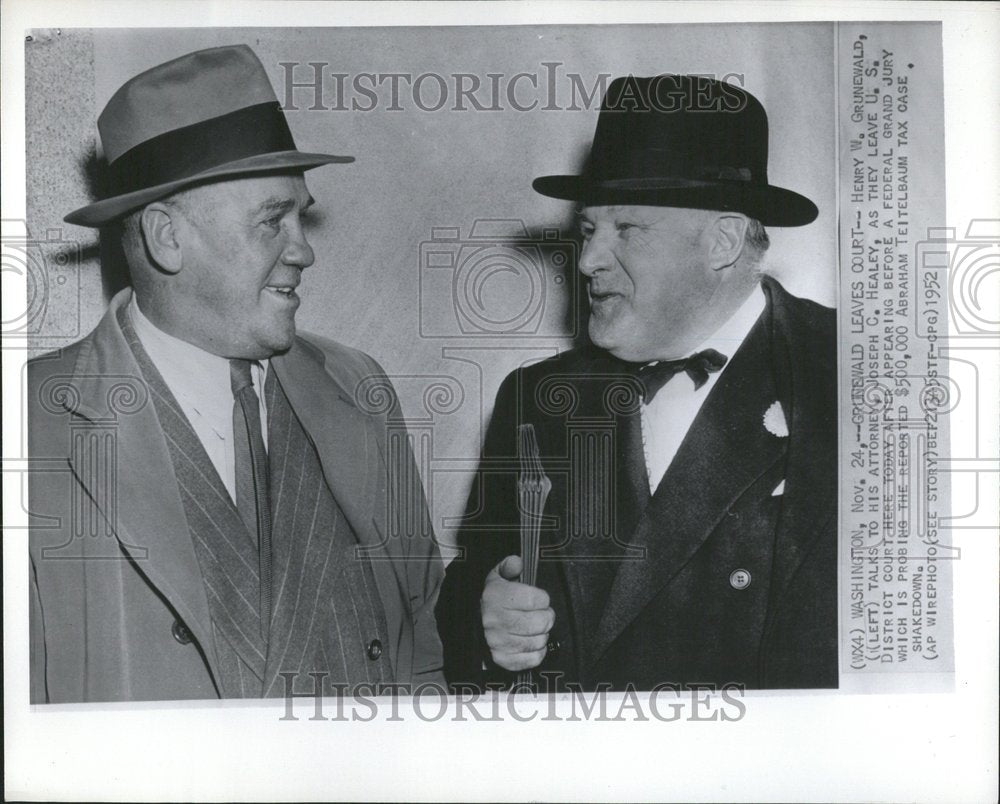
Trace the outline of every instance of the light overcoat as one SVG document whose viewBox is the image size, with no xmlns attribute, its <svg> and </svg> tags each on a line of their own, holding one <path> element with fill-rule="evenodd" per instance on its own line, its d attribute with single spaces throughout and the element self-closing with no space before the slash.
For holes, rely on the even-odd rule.
<svg viewBox="0 0 1000 804">
<path fill-rule="evenodd" d="M 204 699 L 218 697 L 216 660 L 206 592 L 163 433 L 146 386 L 115 316 L 132 296 L 128 288 L 116 296 L 95 331 L 74 345 L 29 361 L 27 405 L 29 436 L 31 699 L 33 703 L 139 700 Z M 433 609 L 444 572 L 398 406 L 382 368 L 365 353 L 307 334 L 297 337 L 290 351 L 270 361 L 294 411 L 317 450 L 326 481 L 371 562 L 389 633 L 387 649 L 397 684 L 443 683 L 441 650 Z M 176 637 L 181 623 L 194 639 L 186 643 Z"/>
</svg>

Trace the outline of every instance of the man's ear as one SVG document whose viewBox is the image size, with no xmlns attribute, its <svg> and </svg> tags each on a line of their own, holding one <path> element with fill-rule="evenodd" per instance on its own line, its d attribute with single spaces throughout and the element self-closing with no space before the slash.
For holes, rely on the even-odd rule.
<svg viewBox="0 0 1000 804">
<path fill-rule="evenodd" d="M 171 205 L 155 202 L 143 208 L 140 220 L 144 242 L 149 255 L 154 265 L 168 273 L 177 274 L 183 266 L 182 251 L 178 235 L 178 210 Z"/>
<path fill-rule="evenodd" d="M 747 218 L 742 215 L 719 215 L 708 229 L 708 253 L 710 267 L 714 270 L 720 270 L 734 264 L 742 252 L 749 223 Z"/>
</svg>

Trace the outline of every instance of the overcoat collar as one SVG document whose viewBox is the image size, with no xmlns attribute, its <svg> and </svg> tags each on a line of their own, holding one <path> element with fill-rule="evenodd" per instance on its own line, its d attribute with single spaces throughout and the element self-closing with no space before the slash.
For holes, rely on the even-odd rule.
<svg viewBox="0 0 1000 804">
<path fill-rule="evenodd" d="M 837 471 L 838 429 L 836 364 L 836 341 L 833 332 L 819 340 L 804 338 L 801 333 L 808 331 L 811 323 L 802 319 L 806 314 L 803 302 L 797 303 L 775 280 L 765 279 L 764 285 L 773 299 L 773 319 L 772 348 L 781 399 L 785 409 L 790 432 L 782 513 L 776 534 L 774 571 L 765 632 L 769 629 L 782 597 L 817 538 L 824 532 L 823 525 L 836 515 L 838 482 Z"/>
</svg>

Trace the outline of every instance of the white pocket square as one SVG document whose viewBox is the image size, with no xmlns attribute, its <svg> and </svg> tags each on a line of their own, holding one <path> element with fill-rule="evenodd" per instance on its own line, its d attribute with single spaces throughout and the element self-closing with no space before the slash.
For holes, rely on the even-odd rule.
<svg viewBox="0 0 1000 804">
<path fill-rule="evenodd" d="M 784 438 L 788 436 L 789 432 L 786 420 L 780 402 L 776 400 L 768 408 L 763 417 L 763 423 L 766 429 L 773 435 L 780 438 Z"/>
<path fill-rule="evenodd" d="M 785 481 L 783 478 L 779 483 L 772 492 L 770 496 L 780 496 L 784 494 L 785 485 Z"/>
</svg>

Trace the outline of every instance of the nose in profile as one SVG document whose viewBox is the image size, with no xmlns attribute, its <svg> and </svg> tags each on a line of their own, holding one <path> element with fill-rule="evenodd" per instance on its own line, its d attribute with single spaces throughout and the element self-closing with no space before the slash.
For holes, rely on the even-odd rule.
<svg viewBox="0 0 1000 804">
<path fill-rule="evenodd" d="M 578 265 L 578 270 L 588 278 L 598 271 L 609 268 L 613 265 L 614 259 L 609 241 L 607 236 L 594 232 L 584 244 Z"/>
<path fill-rule="evenodd" d="M 292 226 L 287 244 L 282 255 L 282 260 L 286 264 L 303 270 L 314 263 L 314 252 L 308 241 L 301 223 L 297 222 Z"/>
</svg>

